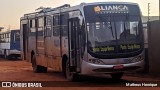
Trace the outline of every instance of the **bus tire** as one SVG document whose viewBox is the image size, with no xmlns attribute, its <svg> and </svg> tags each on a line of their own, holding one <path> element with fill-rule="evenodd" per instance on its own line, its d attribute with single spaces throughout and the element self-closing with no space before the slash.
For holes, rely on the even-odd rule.
<svg viewBox="0 0 160 90">
<path fill-rule="evenodd" d="M 37 73 L 46 73 L 47 71 L 47 67 L 42 67 L 44 66 L 37 65 L 35 55 L 33 55 L 32 60 L 32 67 L 34 72 Z"/>
<path fill-rule="evenodd" d="M 4 58 L 7 59 L 8 59 L 6 51 L 7 53 L 7 51 L 5 48 L 4 50 Z"/>
<path fill-rule="evenodd" d="M 5 57 L 7 58 L 5 59 L 12 60 L 12 55 L 9 55 Z"/>
<path fill-rule="evenodd" d="M 78 75 L 75 73 L 69 71 L 69 60 L 66 61 L 66 65 L 65 70 L 66 68 L 65 72 L 66 78 L 70 81 L 78 81 Z"/>
<path fill-rule="evenodd" d="M 111 73 L 111 76 L 113 80 L 120 80 L 122 78 L 123 74 L 124 73 Z"/>
<path fill-rule="evenodd" d="M 5 53 L 4 55 L 4 59 L 8 59 L 7 55 Z"/>
<path fill-rule="evenodd" d="M 66 78 L 66 59 L 63 59 L 62 62 L 62 69 L 64 77 Z"/>
</svg>

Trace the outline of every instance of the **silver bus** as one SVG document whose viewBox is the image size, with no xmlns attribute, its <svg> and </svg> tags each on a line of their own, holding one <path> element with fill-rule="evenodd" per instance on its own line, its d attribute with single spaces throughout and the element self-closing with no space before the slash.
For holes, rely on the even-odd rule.
<svg viewBox="0 0 160 90">
<path fill-rule="evenodd" d="M 97 2 L 95 3 L 83 3 L 79 5 L 70 7 L 72 6 L 66 4 L 62 6 L 54 8 L 44 8 L 36 12 L 32 13 L 24 14 L 24 16 L 20 18 L 21 30 L 21 47 L 22 55 L 23 59 L 27 61 L 32 63 L 33 71 L 36 72 L 47 72 L 47 68 L 51 68 L 55 71 L 62 71 L 67 79 L 72 81 L 77 79 L 79 75 L 110 74 L 113 79 L 119 79 L 123 76 L 123 72 L 136 71 L 143 69 L 144 63 L 144 47 L 143 28 L 141 18 L 141 12 L 139 8 L 138 4 L 134 3 L 124 2 Z"/>
</svg>

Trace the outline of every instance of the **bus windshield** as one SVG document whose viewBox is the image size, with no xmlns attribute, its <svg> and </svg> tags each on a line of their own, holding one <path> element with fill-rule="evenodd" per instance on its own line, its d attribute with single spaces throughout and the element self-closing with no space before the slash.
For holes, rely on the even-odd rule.
<svg viewBox="0 0 160 90">
<path fill-rule="evenodd" d="M 131 15 L 127 13 L 122 13 L 124 14 L 118 13 L 109 13 L 111 14 L 105 14 L 101 15 L 95 14 L 93 18 L 93 15 L 89 16 L 91 17 L 86 16 L 86 21 L 88 37 L 88 48 L 89 52 L 103 55 L 112 54 L 122 54 L 126 53 L 135 52 L 141 50 L 143 47 L 143 36 L 142 25 L 140 15 Z"/>
<path fill-rule="evenodd" d="M 127 20 L 126 17 L 120 16 L 115 18 L 113 17 L 95 17 L 95 21 L 93 22 L 87 22 L 88 40 L 90 44 L 91 47 L 101 47 L 112 46 L 117 45 L 117 43 L 122 47 L 126 44 L 132 44 L 137 46 L 137 48 L 141 46 L 138 45 L 141 43 L 140 34 L 141 27 L 140 29 L 139 25 L 140 17 L 136 16 L 130 16 L 129 20 L 128 18 Z"/>
</svg>

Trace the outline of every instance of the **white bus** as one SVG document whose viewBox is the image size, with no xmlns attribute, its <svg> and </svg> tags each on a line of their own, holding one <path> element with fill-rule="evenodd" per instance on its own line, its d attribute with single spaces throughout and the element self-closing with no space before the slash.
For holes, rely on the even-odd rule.
<svg viewBox="0 0 160 90">
<path fill-rule="evenodd" d="M 0 33 L 0 55 L 5 58 L 7 59 L 11 59 L 15 58 L 15 59 L 19 58 L 21 54 L 20 47 L 20 30 L 17 29 L 15 30 L 4 31 Z"/>
<path fill-rule="evenodd" d="M 136 3 L 122 2 L 99 2 L 94 3 L 83 3 L 79 5 L 70 7 L 70 5 L 66 4 L 62 6 L 55 8 L 45 8 L 38 12 L 26 14 L 20 19 L 21 27 L 21 47 L 23 59 L 32 63 L 32 65 L 34 72 L 47 72 L 47 68 L 49 67 L 56 71 L 63 71 L 63 72 L 67 79 L 72 81 L 77 79 L 79 75 L 107 74 L 111 74 L 113 79 L 120 79 L 124 72 L 141 70 L 144 65 L 144 46 L 143 29 L 141 19 L 141 12 L 138 5 Z"/>
</svg>

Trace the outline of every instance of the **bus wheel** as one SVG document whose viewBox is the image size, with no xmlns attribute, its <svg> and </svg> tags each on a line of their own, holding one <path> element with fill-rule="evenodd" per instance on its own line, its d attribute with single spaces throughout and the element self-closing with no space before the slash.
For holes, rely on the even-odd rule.
<svg viewBox="0 0 160 90">
<path fill-rule="evenodd" d="M 65 74 L 67 79 L 70 81 L 77 81 L 78 79 L 78 75 L 74 73 L 69 71 L 69 60 L 67 60 L 66 63 L 66 69 L 65 67 L 66 71 L 65 69 L 66 74 Z"/>
<path fill-rule="evenodd" d="M 122 78 L 123 74 L 124 73 L 111 73 L 111 76 L 113 80 L 120 80 Z"/>
<path fill-rule="evenodd" d="M 33 55 L 32 60 L 32 67 L 34 72 L 37 73 L 46 73 L 47 71 L 47 67 L 44 67 L 36 64 L 36 60 L 35 55 Z"/>
<path fill-rule="evenodd" d="M 4 57 L 6 59 L 10 59 L 8 58 L 7 57 L 6 53 L 5 52 Z"/>
<path fill-rule="evenodd" d="M 4 51 L 4 58 L 7 59 L 9 59 L 7 57 L 6 48 Z"/>
</svg>

